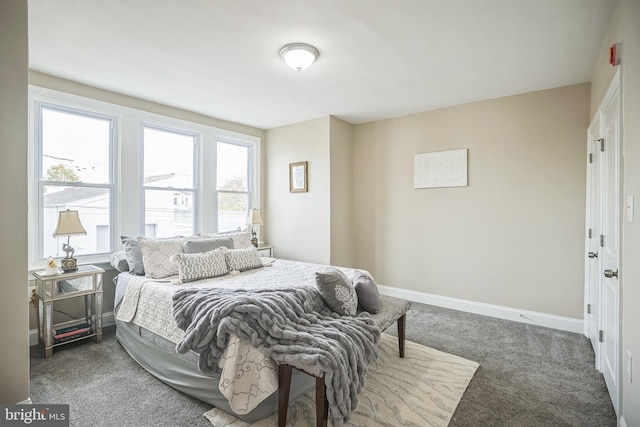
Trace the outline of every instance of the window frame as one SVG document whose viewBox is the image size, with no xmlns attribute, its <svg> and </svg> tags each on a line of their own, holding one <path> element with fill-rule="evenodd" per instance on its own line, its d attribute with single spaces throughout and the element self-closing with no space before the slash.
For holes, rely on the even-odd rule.
<svg viewBox="0 0 640 427">
<path fill-rule="evenodd" d="M 75 255 L 80 261 L 102 258 L 113 251 L 116 246 L 117 227 L 116 208 L 116 201 L 117 177 L 115 171 L 115 167 L 118 120 L 117 116 L 106 112 L 67 103 L 61 101 L 45 100 L 34 96 L 30 104 L 33 109 L 33 135 L 34 143 L 29 145 L 33 148 L 34 155 L 32 164 L 35 169 L 35 174 L 29 174 L 36 182 L 36 190 L 31 198 L 37 208 L 34 213 L 36 217 L 35 226 L 35 241 L 31 236 L 29 240 L 32 245 L 29 255 L 29 265 L 43 264 L 47 256 L 44 252 L 44 186 L 63 187 L 94 188 L 106 188 L 109 192 L 109 244 L 111 252 L 98 252 L 89 254 Z M 108 172 L 109 176 L 108 183 L 102 184 L 46 180 L 43 171 L 43 109 L 84 117 L 108 121 L 110 123 L 109 130 L 109 161 Z"/>
<path fill-rule="evenodd" d="M 138 168 L 139 176 L 139 201 L 140 211 L 139 230 L 140 236 L 145 236 L 146 230 L 146 190 L 161 191 L 167 191 L 190 192 L 193 194 L 193 216 L 192 220 L 193 226 L 192 233 L 197 233 L 200 215 L 200 201 L 202 193 L 199 183 L 202 181 L 199 178 L 200 174 L 201 144 L 202 134 L 196 130 L 175 126 L 146 121 L 141 121 L 139 127 L 139 164 Z M 144 182 L 144 170 L 145 166 L 144 161 L 144 132 L 145 128 L 192 137 L 193 137 L 192 181 L 192 188 L 147 186 Z"/>
<path fill-rule="evenodd" d="M 219 214 L 218 203 L 220 193 L 233 194 L 247 194 L 248 204 L 247 218 L 250 210 L 259 205 L 255 203 L 254 198 L 256 183 L 256 169 L 254 165 L 255 161 L 255 156 L 253 152 L 255 148 L 255 146 L 249 142 L 229 139 L 222 137 L 216 139 L 215 149 L 216 153 L 216 172 L 217 170 L 217 162 L 218 144 L 223 143 L 247 148 L 247 191 L 245 192 L 225 190 L 219 190 L 218 187 L 217 177 L 214 189 L 214 197 L 216 205 L 215 212 L 215 233 L 229 233 L 234 231 L 218 231 L 219 228 L 218 219 Z M 250 228 L 248 224 L 244 224 L 245 228 L 240 231 L 248 231 Z"/>
<path fill-rule="evenodd" d="M 28 165 L 29 197 L 29 233 L 28 251 L 30 272 L 45 267 L 45 260 L 39 260 L 37 243 L 43 231 L 38 218 L 40 206 L 37 189 L 42 166 L 37 162 L 36 107 L 36 101 L 115 118 L 113 133 L 112 161 L 111 222 L 111 252 L 122 251 L 120 236 L 145 236 L 145 231 L 142 218 L 141 189 L 141 143 L 140 129 L 142 123 L 171 130 L 183 130 L 200 135 L 197 161 L 195 173 L 197 207 L 194 206 L 194 232 L 217 233 L 217 140 L 250 146 L 251 154 L 248 159 L 251 166 L 248 184 L 251 190 L 248 208 L 259 208 L 261 188 L 261 159 L 262 131 L 200 115 L 176 108 L 150 103 L 145 104 L 109 93 L 91 92 L 78 86 L 77 93 L 92 93 L 93 98 L 36 85 L 29 84 L 29 161 Z M 80 264 L 92 263 L 103 264 L 108 269 L 109 254 L 77 256 Z M 214 125 L 225 125 L 228 129 L 219 128 Z M 244 127 L 250 133 L 242 133 Z M 148 109 L 140 110 L 141 105 Z"/>
</svg>

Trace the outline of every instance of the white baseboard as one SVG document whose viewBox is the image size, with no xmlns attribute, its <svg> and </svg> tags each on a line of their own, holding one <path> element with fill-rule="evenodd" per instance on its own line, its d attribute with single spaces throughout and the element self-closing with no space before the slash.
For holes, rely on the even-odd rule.
<svg viewBox="0 0 640 427">
<path fill-rule="evenodd" d="M 21 402 L 16 403 L 19 405 L 28 405 L 32 404 L 32 402 L 30 398 L 28 398 L 28 399 Z"/>
<path fill-rule="evenodd" d="M 402 289 L 380 285 L 377 285 L 381 294 L 391 296 L 397 297 L 420 303 L 482 315 L 513 321 L 551 328 L 575 333 L 584 334 L 584 321 L 580 319 L 576 319 L 548 314 L 529 311 L 489 304 L 436 295 L 415 291 Z"/>
<path fill-rule="evenodd" d="M 448 297 L 380 285 L 378 285 L 380 293 L 384 295 L 393 296 L 421 303 L 487 316 L 524 323 L 582 334 L 584 333 L 583 320 L 523 310 Z M 114 312 L 103 313 L 103 327 L 115 324 Z M 37 330 L 30 330 L 29 335 L 30 346 L 38 344 Z"/>
<path fill-rule="evenodd" d="M 113 312 L 103 313 L 102 323 L 103 327 L 110 326 L 115 324 L 114 314 Z M 38 345 L 38 333 L 37 329 L 29 330 L 29 346 Z"/>
</svg>

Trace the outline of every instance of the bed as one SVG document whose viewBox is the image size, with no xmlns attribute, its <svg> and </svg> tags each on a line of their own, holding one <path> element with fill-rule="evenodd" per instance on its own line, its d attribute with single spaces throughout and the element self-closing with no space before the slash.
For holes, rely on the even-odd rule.
<svg viewBox="0 0 640 427">
<path fill-rule="evenodd" d="M 266 417 L 278 411 L 278 364 L 244 340 L 232 335 L 216 369 L 203 373 L 201 356 L 198 352 L 190 351 L 180 354 L 176 351 L 177 343 L 184 338 L 185 332 L 178 327 L 173 312 L 173 300 L 177 290 L 188 288 L 193 290 L 226 289 L 276 290 L 297 287 L 316 287 L 316 273 L 326 270 L 328 266 L 269 258 L 260 258 L 260 268 L 236 268 L 242 264 L 235 265 L 230 274 L 182 282 L 183 274 L 175 275 L 170 269 L 156 277 L 149 277 L 122 271 L 115 279 L 116 287 L 114 306 L 116 314 L 117 339 L 132 358 L 158 379 L 187 394 L 234 415 L 243 421 L 252 422 Z M 289 401 L 293 401 L 301 394 L 315 385 L 315 378 L 295 369 L 291 379 Z M 178 242 L 163 244 L 166 248 L 165 256 L 181 247 L 192 253 L 209 253 L 217 251 L 220 247 L 210 251 L 211 246 L 196 241 L 197 251 L 186 247 L 185 242 L 194 240 L 183 239 Z M 353 269 L 341 268 L 339 272 L 351 281 L 362 272 Z M 390 320 L 387 324 L 397 319 L 398 313 L 384 313 Z M 227 241 L 225 245 L 232 246 L 245 244 Z M 240 253 L 244 256 L 246 251 L 233 250 L 234 254 Z M 208 235 L 205 240 L 220 239 Z M 174 257 L 171 264 L 180 264 Z"/>
</svg>

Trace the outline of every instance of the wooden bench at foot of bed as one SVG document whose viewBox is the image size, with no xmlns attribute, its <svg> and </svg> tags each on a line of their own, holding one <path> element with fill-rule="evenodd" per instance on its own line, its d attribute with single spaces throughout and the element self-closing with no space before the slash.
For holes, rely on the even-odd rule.
<svg viewBox="0 0 640 427">
<path fill-rule="evenodd" d="M 380 296 L 381 302 L 381 309 L 379 313 L 371 315 L 379 328 L 383 331 L 387 329 L 393 322 L 397 322 L 398 334 L 399 356 L 404 359 L 405 350 L 406 314 L 410 307 L 410 302 L 403 299 L 386 296 Z M 292 372 L 293 366 L 285 364 L 279 364 L 278 412 L 278 427 L 285 427 L 286 423 Z M 328 416 L 328 402 L 326 396 L 326 388 L 324 376 L 316 378 L 315 394 L 316 400 L 316 423 L 317 427 L 326 427 Z"/>
</svg>

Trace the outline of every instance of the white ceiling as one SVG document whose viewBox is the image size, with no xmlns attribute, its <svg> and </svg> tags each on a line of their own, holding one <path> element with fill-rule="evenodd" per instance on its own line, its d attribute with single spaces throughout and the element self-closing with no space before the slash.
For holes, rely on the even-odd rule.
<svg viewBox="0 0 640 427">
<path fill-rule="evenodd" d="M 226 120 L 266 129 L 332 114 L 354 124 L 468 102 L 590 81 L 616 0 L 134 0 L 29 0 L 30 68 L 78 82 Z M 320 59 L 309 69 L 299 73 L 288 68 L 278 56 L 281 46 L 295 41 L 313 44 L 320 52 Z"/>
</svg>

